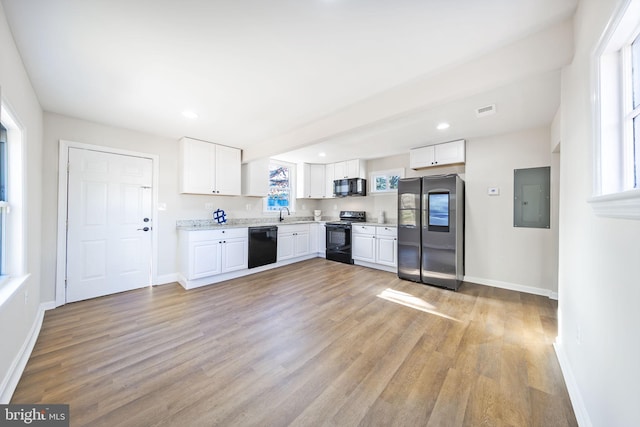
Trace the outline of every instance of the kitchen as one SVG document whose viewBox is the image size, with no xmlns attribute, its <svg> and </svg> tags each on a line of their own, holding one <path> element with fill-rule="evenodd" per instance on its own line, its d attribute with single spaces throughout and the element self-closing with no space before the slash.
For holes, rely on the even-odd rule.
<svg viewBox="0 0 640 427">
<path fill-rule="evenodd" d="M 502 145 L 492 145 L 491 150 L 502 154 L 502 165 L 497 169 L 491 158 L 484 157 L 481 150 L 473 149 L 488 143 L 482 140 L 466 142 L 466 163 L 454 159 L 451 165 L 439 165 L 412 169 L 409 154 L 360 162 L 361 177 L 367 177 L 367 195 L 336 198 L 329 198 L 324 193 L 313 198 L 299 197 L 296 201 L 296 212 L 290 216 L 285 214 L 282 225 L 302 218 L 311 220 L 314 210 L 320 210 L 325 221 L 337 220 L 341 211 L 365 211 L 367 223 L 378 223 L 381 212 L 384 224 L 397 225 L 397 191 L 381 192 L 372 191 L 372 177 L 384 171 L 394 171 L 402 178 L 437 174 L 456 173 L 466 179 L 466 206 L 469 212 L 475 212 L 483 218 L 484 226 L 476 228 L 467 225 L 466 236 L 466 276 L 468 281 L 557 298 L 557 286 L 553 270 L 539 267 L 545 264 L 553 269 L 553 261 L 556 257 L 557 236 L 552 230 L 518 229 L 513 227 L 510 219 L 505 220 L 511 205 L 509 194 L 513 194 L 513 169 L 537 167 L 557 163 L 559 156 L 549 153 L 550 139 L 549 130 L 540 129 L 512 135 L 504 135 Z M 228 222 L 244 224 L 264 221 L 278 223 L 275 214 L 263 213 L 263 198 L 230 198 L 201 196 L 203 205 L 211 200 L 216 201 L 214 209 L 224 209 Z M 321 240 L 324 229 L 319 232 L 312 228 L 313 239 L 312 256 L 324 256 L 324 247 L 315 243 Z M 512 245 L 492 245 L 491 232 L 512 241 Z M 200 216 L 205 223 L 214 224 L 212 209 L 203 210 Z M 486 194 L 489 187 L 501 188 L 502 195 L 495 196 Z M 233 274 L 210 278 L 209 283 L 239 276 Z M 304 186 L 304 179 L 294 179 L 294 185 L 301 193 Z M 267 174 L 264 169 L 261 180 L 266 194 Z M 522 143 L 516 147 L 507 142 L 515 137 Z M 333 179 L 323 179 L 326 184 L 323 188 L 332 188 Z M 553 176 L 554 194 L 558 194 L 557 177 Z M 292 170 L 303 168 L 306 164 L 294 164 Z M 181 225 L 194 225 L 189 221 L 177 221 Z M 186 262 L 183 248 L 178 258 Z M 469 215 L 467 221 L 474 224 L 477 220 Z M 517 247 L 535 249 L 531 250 L 513 251 Z M 487 246 L 491 247 L 491 257 L 486 256 Z M 557 206 L 554 206 L 554 220 L 557 220 Z M 512 163 L 510 167 L 506 167 L 505 159 Z M 199 284 L 207 283 L 207 279 L 200 279 Z M 250 165 L 243 165 L 245 173 Z M 257 209 L 245 210 L 256 205 Z M 307 258 L 308 251 L 300 260 Z M 491 169 L 495 176 L 489 176 Z M 291 160 L 291 155 L 283 157 Z"/>
<path fill-rule="evenodd" d="M 583 202 L 591 196 L 591 155 L 588 105 L 588 54 L 619 1 L 581 2 L 575 16 L 573 6 L 559 12 L 553 25 L 522 39 L 512 39 L 481 57 L 474 56 L 454 67 L 365 101 L 339 114 L 327 115 L 311 126 L 301 117 L 297 128 L 243 150 L 242 162 L 246 164 L 271 157 L 296 163 L 293 158 L 305 150 L 304 163 L 325 164 L 354 159 L 365 161 L 368 182 L 375 173 L 402 169 L 406 178 L 432 173 L 458 173 L 466 182 L 466 280 L 473 283 L 527 292 L 559 299 L 561 319 L 559 345 L 565 349 L 574 378 L 565 375 L 569 387 L 583 397 L 574 402 L 574 408 L 598 425 L 616 415 L 625 420 L 637 420 L 637 414 L 629 409 L 634 392 L 620 379 L 637 374 L 632 332 L 618 325 L 637 324 L 637 314 L 628 304 L 638 296 L 624 285 L 637 282 L 636 249 L 628 244 L 629 236 L 637 237 L 638 225 L 628 220 L 593 218 L 591 207 Z M 211 196 L 180 194 L 179 138 L 185 136 L 232 145 L 223 138 L 204 138 L 199 124 L 188 122 L 180 132 L 159 133 L 149 129 L 137 130 L 132 119 L 102 121 L 100 114 L 80 118 L 69 109 L 52 112 L 41 94 L 36 95 L 18 52 L 27 41 L 16 36 L 7 22 L 18 2 L 3 1 L 1 50 L 10 57 L 0 64 L 2 95 L 28 130 L 25 161 L 28 176 L 25 256 L 31 278 L 23 292 L 1 308 L 2 323 L 17 326 L 7 337 L 6 348 L 16 350 L 3 355 L 3 372 L 9 371 L 44 303 L 51 310 L 59 296 L 55 288 L 59 275 L 59 213 L 60 140 L 156 156 L 157 192 L 153 232 L 157 233 L 153 283 L 158 285 L 178 281 L 178 220 L 209 220 L 216 209 L 223 209 L 229 219 L 277 218 L 277 214 L 265 213 L 262 198 L 248 196 Z M 551 166 L 552 229 L 515 229 L 512 223 L 513 170 L 541 166 Z M 331 220 L 345 210 L 365 211 L 369 220 L 377 221 L 379 213 L 384 211 L 386 223 L 396 224 L 396 197 L 392 194 L 370 194 L 366 196 L 326 200 L 297 198 L 295 212 L 284 221 L 313 217 L 315 209 Z M 410 166 L 409 149 L 460 139 L 466 139 L 465 164 L 414 170 Z M 628 355 L 629 361 L 614 364 L 606 378 L 597 368 L 602 357 Z M 492 116 L 476 118 L 476 109 L 495 104 L 498 112 Z M 450 121 L 451 128 L 443 131 L 435 129 L 440 121 Z M 602 291 L 601 282 L 616 291 Z M 387 120 L 396 113 L 401 122 Z M 419 132 L 402 133 L 411 126 Z M 60 76 L 61 88 L 69 80 Z M 490 194 L 488 189 L 499 189 L 499 194 Z M 455 92 L 457 99 L 446 98 Z M 174 92 L 169 97 L 180 99 Z"/>
</svg>

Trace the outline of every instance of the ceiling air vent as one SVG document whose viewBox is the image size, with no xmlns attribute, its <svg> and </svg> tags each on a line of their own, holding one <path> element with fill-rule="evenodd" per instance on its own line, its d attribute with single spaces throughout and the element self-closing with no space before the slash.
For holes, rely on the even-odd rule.
<svg viewBox="0 0 640 427">
<path fill-rule="evenodd" d="M 482 107 L 476 109 L 476 115 L 478 118 L 487 116 L 492 115 L 496 113 L 496 104 L 493 104 Z"/>
</svg>

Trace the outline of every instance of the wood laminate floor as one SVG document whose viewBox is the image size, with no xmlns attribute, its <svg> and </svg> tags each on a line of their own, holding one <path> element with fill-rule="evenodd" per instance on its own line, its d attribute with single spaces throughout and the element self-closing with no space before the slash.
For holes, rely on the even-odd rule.
<svg viewBox="0 0 640 427">
<path fill-rule="evenodd" d="M 66 305 L 46 313 L 40 335 L 11 403 L 69 403 L 72 426 L 492 426 L 573 426 L 577 424 L 552 346 L 556 333 L 556 302 L 543 297 L 464 283 L 458 293 L 401 280 L 394 274 L 317 259 L 186 292 L 176 284 L 138 290 Z"/>
</svg>

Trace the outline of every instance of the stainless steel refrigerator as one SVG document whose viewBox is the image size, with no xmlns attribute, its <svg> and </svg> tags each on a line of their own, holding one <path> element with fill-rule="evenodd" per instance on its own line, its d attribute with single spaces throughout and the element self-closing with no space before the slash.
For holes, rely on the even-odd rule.
<svg viewBox="0 0 640 427">
<path fill-rule="evenodd" d="M 400 179 L 398 189 L 398 274 L 400 278 L 447 288 L 457 290 L 463 278 L 464 272 L 464 182 L 457 174 Z"/>
</svg>

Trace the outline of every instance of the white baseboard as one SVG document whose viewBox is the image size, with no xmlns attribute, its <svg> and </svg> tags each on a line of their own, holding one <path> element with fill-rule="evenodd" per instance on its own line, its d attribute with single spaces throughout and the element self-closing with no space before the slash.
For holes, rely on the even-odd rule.
<svg viewBox="0 0 640 427">
<path fill-rule="evenodd" d="M 171 273 L 173 274 L 169 274 L 159 275 L 157 276 L 156 283 L 153 285 L 163 285 L 178 282 L 179 278 L 179 274 L 177 273 Z"/>
<path fill-rule="evenodd" d="M 579 426 L 584 427 L 593 427 L 583 399 L 572 371 L 571 367 L 561 344 L 556 341 L 553 345 L 565 382 L 577 421 Z"/>
<path fill-rule="evenodd" d="M 8 372 L 0 387 L 0 404 L 8 404 L 22 375 L 39 335 L 43 320 L 45 311 L 55 308 L 55 301 L 53 301 L 39 304 L 37 314 L 32 325 L 31 329 L 20 350 L 14 359 Z"/>
<path fill-rule="evenodd" d="M 534 287 L 506 282 L 469 276 L 464 276 L 463 281 L 488 286 L 504 289 L 512 290 L 537 295 L 546 296 L 551 299 L 558 300 L 558 294 L 548 289 Z"/>
<path fill-rule="evenodd" d="M 357 265 L 369 268 L 386 271 L 392 273 L 396 273 L 397 275 L 397 267 L 395 266 L 393 267 L 380 264 L 363 261 L 358 260 L 354 260 L 354 265 Z"/>
</svg>

